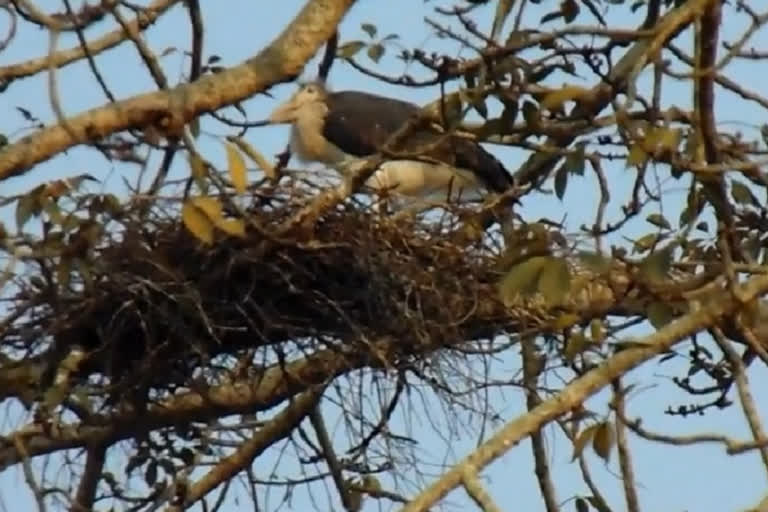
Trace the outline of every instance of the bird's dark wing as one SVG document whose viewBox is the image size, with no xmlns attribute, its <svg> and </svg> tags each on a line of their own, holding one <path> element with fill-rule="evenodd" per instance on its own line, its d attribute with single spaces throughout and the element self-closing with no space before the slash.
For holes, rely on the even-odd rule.
<svg viewBox="0 0 768 512">
<path fill-rule="evenodd" d="M 501 163 L 477 142 L 457 135 L 448 135 L 425 129 L 418 129 L 401 144 L 394 148 L 395 152 L 403 152 L 407 154 L 416 154 L 433 159 L 453 167 L 465 169 L 473 172 L 488 189 L 501 193 L 513 186 L 514 182 L 513 178 Z"/>
<path fill-rule="evenodd" d="M 417 105 L 404 101 L 356 91 L 345 91 L 330 94 L 327 100 L 328 110 L 323 129 L 323 136 L 346 153 L 361 157 L 373 154 L 420 109 Z M 393 150 L 411 153 L 426 149 L 422 155 L 452 166 L 472 171 L 486 187 L 497 192 L 504 192 L 513 185 L 513 178 L 499 161 L 477 142 L 454 135 L 447 136 L 428 129 L 418 128 Z"/>
<path fill-rule="evenodd" d="M 490 189 L 500 193 L 510 189 L 514 184 L 513 178 L 500 161 L 482 147 L 478 142 L 457 136 L 451 136 L 440 146 L 446 146 L 452 150 L 455 166 L 473 171 L 486 185 Z"/>
<path fill-rule="evenodd" d="M 407 122 L 412 115 L 419 111 L 419 107 L 411 103 L 395 99 L 354 91 L 345 91 L 330 94 L 327 99 L 328 110 L 323 127 L 323 136 L 346 153 L 360 157 L 373 154 L 400 128 Z"/>
</svg>

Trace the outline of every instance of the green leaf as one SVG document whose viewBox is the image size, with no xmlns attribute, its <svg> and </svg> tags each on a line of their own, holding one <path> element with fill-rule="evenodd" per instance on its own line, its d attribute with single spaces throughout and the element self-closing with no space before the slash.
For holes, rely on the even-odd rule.
<svg viewBox="0 0 768 512">
<path fill-rule="evenodd" d="M 562 201 L 567 187 L 569 171 L 566 163 L 565 163 L 559 167 L 555 174 L 554 181 L 554 187 L 555 193 L 558 199 Z"/>
<path fill-rule="evenodd" d="M 592 425 L 581 431 L 575 438 L 573 442 L 574 448 L 572 459 L 573 461 L 579 458 L 588 442 L 592 440 L 599 426 L 597 423 L 596 425 Z"/>
<path fill-rule="evenodd" d="M 531 129 L 535 130 L 539 128 L 541 124 L 541 116 L 540 111 L 536 104 L 530 101 L 525 101 L 523 104 L 523 116 L 526 123 Z"/>
<path fill-rule="evenodd" d="M 648 155 L 640 143 L 634 143 L 630 145 L 630 146 L 628 155 L 626 159 L 626 167 L 635 166 L 641 167 L 646 163 L 648 159 Z"/>
<path fill-rule="evenodd" d="M 226 142 L 225 145 L 229 171 L 232 184 L 238 194 L 243 194 L 247 189 L 248 182 L 246 165 L 244 160 L 234 143 Z"/>
<path fill-rule="evenodd" d="M 604 506 L 603 502 L 596 497 L 594 496 L 590 496 L 586 498 L 589 503 L 597 510 L 601 510 L 601 507 L 604 508 Z M 614 2 L 617 0 L 611 0 Z"/>
<path fill-rule="evenodd" d="M 748 204 L 759 207 L 759 202 L 750 189 L 745 185 L 737 181 L 731 181 L 731 196 L 738 204 Z"/>
<path fill-rule="evenodd" d="M 560 10 L 556 11 L 550 12 L 544 15 L 540 20 L 540 24 L 543 24 L 557 19 L 563 16 L 562 12 Z"/>
<path fill-rule="evenodd" d="M 662 249 L 657 250 L 644 259 L 639 268 L 641 274 L 644 278 L 658 281 L 666 279 L 669 271 L 671 267 L 674 248 L 674 245 L 670 244 Z"/>
<path fill-rule="evenodd" d="M 502 301 L 507 305 L 514 303 L 517 298 L 529 296 L 537 291 L 536 285 L 542 270 L 547 262 L 548 258 L 543 256 L 537 256 L 528 259 L 516 265 L 504 276 L 499 285 L 499 290 Z"/>
<path fill-rule="evenodd" d="M 645 219 L 650 223 L 660 228 L 665 229 L 671 229 L 671 225 L 664 216 L 659 213 L 652 213 Z"/>
<path fill-rule="evenodd" d="M 582 353 L 590 346 L 590 342 L 582 332 L 574 332 L 568 339 L 566 347 L 563 355 L 568 362 L 573 362 L 576 357 L 577 356 Z"/>
<path fill-rule="evenodd" d="M 603 321 L 598 318 L 594 318 L 590 323 L 590 335 L 593 342 L 599 343 L 603 341 L 605 337 L 605 331 Z"/>
<path fill-rule="evenodd" d="M 608 422 L 600 423 L 594 434 L 593 441 L 593 448 L 596 453 L 608 463 L 614 442 L 614 431 L 611 424 Z"/>
<path fill-rule="evenodd" d="M 653 302 L 646 308 L 646 315 L 650 323 L 658 330 L 673 320 L 675 317 L 673 309 L 666 303 L 662 302 Z"/>
<path fill-rule="evenodd" d="M 363 48 L 367 46 L 365 42 L 356 40 L 349 42 L 345 43 L 338 48 L 337 52 L 337 56 L 341 58 L 350 58 L 354 56 Z"/>
<path fill-rule="evenodd" d="M 599 253 L 588 251 L 581 251 L 578 255 L 580 262 L 586 267 L 594 272 L 602 273 L 610 269 L 611 260 L 603 255 Z"/>
<path fill-rule="evenodd" d="M 39 198 L 39 192 L 37 188 L 18 199 L 15 215 L 16 219 L 17 228 L 20 232 L 29 219 L 33 216 L 39 215 L 41 208 Z"/>
<path fill-rule="evenodd" d="M 182 208 L 182 220 L 187 230 L 203 243 L 210 245 L 213 241 L 214 226 L 212 221 L 206 213 L 197 205 L 192 201 L 187 201 Z"/>
<path fill-rule="evenodd" d="M 560 4 L 560 9 L 566 23 L 570 23 L 575 20 L 581 10 L 576 0 L 565 0 Z"/>
<path fill-rule="evenodd" d="M 578 143 L 573 151 L 566 156 L 565 165 L 569 172 L 581 176 L 584 174 L 586 157 L 585 152 L 585 145 L 582 143 Z"/>
<path fill-rule="evenodd" d="M 275 181 L 279 179 L 278 172 L 275 168 L 257 149 L 240 137 L 228 137 L 228 140 L 236 145 L 239 150 L 247 156 L 255 163 L 257 167 L 261 169 L 266 177 L 272 181 Z"/>
<path fill-rule="evenodd" d="M 217 228 L 232 236 L 241 237 L 245 237 L 245 223 L 242 219 L 228 218 L 226 219 L 221 219 L 215 223 Z"/>
<path fill-rule="evenodd" d="M 686 206 L 683 210 L 680 215 L 679 223 L 681 227 L 690 223 L 696 219 L 703 209 L 704 203 L 701 196 L 697 191 L 695 187 L 691 187 L 686 199 Z"/>
<path fill-rule="evenodd" d="M 651 249 L 658 243 L 659 239 L 659 235 L 656 233 L 649 233 L 634 241 L 633 248 L 633 252 L 643 252 L 647 251 Z"/>
<path fill-rule="evenodd" d="M 370 38 L 375 38 L 377 33 L 377 27 L 374 25 L 370 23 L 362 23 L 361 25 L 361 29 L 368 34 Z"/>
<path fill-rule="evenodd" d="M 377 43 L 372 45 L 368 47 L 367 54 L 370 59 L 376 63 L 378 63 L 381 58 L 385 52 L 385 47 L 381 44 Z"/>
<path fill-rule="evenodd" d="M 590 93 L 590 89 L 575 85 L 566 85 L 561 88 L 553 90 L 547 93 L 541 101 L 541 108 L 550 111 L 559 111 L 567 101 L 577 101 L 584 96 Z"/>
<path fill-rule="evenodd" d="M 569 292 L 571 287 L 571 276 L 569 267 L 565 259 L 550 257 L 542 269 L 538 284 L 538 290 L 545 298 L 550 305 L 557 305 L 561 304 Z"/>
</svg>

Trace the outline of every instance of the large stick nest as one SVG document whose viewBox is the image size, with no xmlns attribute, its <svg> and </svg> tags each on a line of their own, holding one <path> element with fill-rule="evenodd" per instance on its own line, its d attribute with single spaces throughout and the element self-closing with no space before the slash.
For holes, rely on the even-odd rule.
<svg viewBox="0 0 768 512">
<path fill-rule="evenodd" d="M 87 261 L 74 268 L 65 286 L 59 273 L 51 270 L 61 258 L 41 262 L 40 274 L 24 282 L 38 282 L 37 288 L 25 284 L 16 307 L 27 312 L 3 334 L 4 343 L 47 353 L 51 373 L 73 347 L 81 347 L 89 354 L 78 366 L 80 376 L 102 374 L 129 386 L 164 386 L 180 382 L 217 355 L 242 353 L 245 349 L 272 348 L 272 361 L 298 350 L 306 353 L 319 344 L 358 344 L 361 351 L 384 339 L 395 348 L 396 359 L 503 333 L 519 324 L 519 319 L 498 301 L 498 251 L 489 243 L 467 243 L 466 230 L 437 223 L 426 223 L 411 216 L 384 216 L 348 203 L 328 209 L 308 228 L 305 222 L 286 230 L 297 210 L 297 199 L 274 205 L 249 209 L 250 226 L 243 238 L 221 236 L 211 245 L 202 244 L 182 226 L 177 213 L 149 219 L 136 212 L 123 212 L 121 229 L 108 232 L 88 252 Z"/>
</svg>

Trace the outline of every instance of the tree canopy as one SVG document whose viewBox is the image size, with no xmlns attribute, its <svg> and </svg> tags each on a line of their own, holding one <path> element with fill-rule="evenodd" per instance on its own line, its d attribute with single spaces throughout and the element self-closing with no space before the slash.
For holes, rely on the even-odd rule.
<svg viewBox="0 0 768 512">
<path fill-rule="evenodd" d="M 419 511 L 473 507 L 484 511 L 515 510 L 518 505 L 499 500 L 508 474 L 489 479 L 491 464 L 523 453 L 535 485 L 527 502 L 547 511 L 644 511 L 644 476 L 636 460 L 650 444 L 665 447 L 659 466 L 691 446 L 718 446 L 724 462 L 706 469 L 721 476 L 723 489 L 739 489 L 731 460 L 754 461 L 749 493 L 726 502 L 737 510 L 768 510 L 768 438 L 761 399 L 768 361 L 767 175 L 768 103 L 763 77 L 768 59 L 768 9 L 748 0 L 469 0 L 413 2 L 408 34 L 372 0 L 306 0 L 267 45 L 234 55 L 212 53 L 210 37 L 250 38 L 231 32 L 239 7 L 196 0 L 45 2 L 10 0 L 0 3 L 0 95 L 9 105 L 0 128 L 0 289 L 0 398 L 6 420 L 0 432 L 0 493 L 6 509 L 16 508 L 4 477 L 15 471 L 38 510 L 298 509 Z M 358 90 L 383 91 L 424 105 L 418 119 L 441 132 L 481 142 L 501 160 L 514 179 L 514 189 L 479 202 L 456 201 L 396 211 L 360 185 L 390 153 L 373 154 L 357 172 L 352 194 L 340 194 L 318 167 L 291 160 L 290 148 L 269 143 L 266 113 L 292 84 L 309 77 L 333 85 L 340 73 L 354 74 Z M 101 96 L 71 113 L 69 100 L 77 83 L 87 83 Z M 253 24 L 274 27 L 278 14 L 265 4 Z M 158 43 L 162 30 L 185 34 L 180 47 Z M 577 485 L 557 475 L 566 464 L 580 477 Z M 600 464 L 614 472 L 613 480 L 594 476 Z M 728 429 L 724 416 L 745 423 L 746 429 Z M 673 484 L 648 493 L 675 493 Z M 565 442 L 568 457 L 552 456 Z M 409 136 L 408 125 L 392 138 Z"/>
</svg>

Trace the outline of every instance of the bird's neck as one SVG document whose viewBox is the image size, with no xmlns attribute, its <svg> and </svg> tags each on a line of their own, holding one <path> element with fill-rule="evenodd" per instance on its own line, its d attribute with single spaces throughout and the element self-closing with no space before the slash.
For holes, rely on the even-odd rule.
<svg viewBox="0 0 768 512">
<path fill-rule="evenodd" d="M 323 135 L 323 129 L 324 119 L 327 112 L 327 107 L 320 103 L 303 106 L 297 114 L 297 118 L 292 128 L 291 147 L 293 152 L 301 159 L 305 161 L 317 161 L 329 164 L 335 163 L 336 155 Z"/>
</svg>

